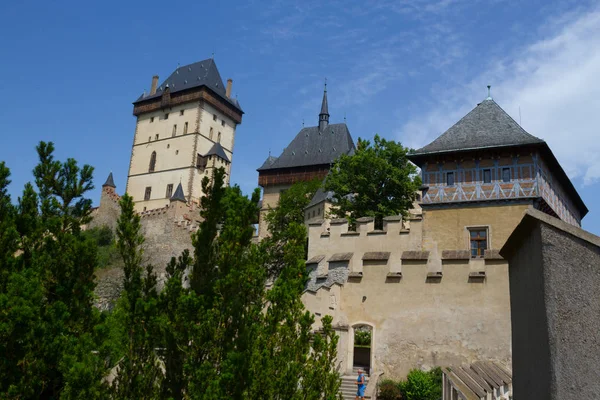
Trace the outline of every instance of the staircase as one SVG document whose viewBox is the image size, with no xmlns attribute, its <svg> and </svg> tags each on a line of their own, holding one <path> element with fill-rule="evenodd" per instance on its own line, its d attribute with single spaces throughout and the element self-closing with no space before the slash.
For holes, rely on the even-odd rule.
<svg viewBox="0 0 600 400">
<path fill-rule="evenodd" d="M 344 400 L 354 400 L 356 396 L 357 391 L 357 387 L 356 383 L 358 375 L 358 367 L 353 367 L 353 375 L 346 375 L 342 376 L 342 381 L 340 389 Z M 368 373 L 366 372 L 364 367 L 362 367 L 365 378 L 365 385 L 368 383 L 369 377 Z"/>
</svg>

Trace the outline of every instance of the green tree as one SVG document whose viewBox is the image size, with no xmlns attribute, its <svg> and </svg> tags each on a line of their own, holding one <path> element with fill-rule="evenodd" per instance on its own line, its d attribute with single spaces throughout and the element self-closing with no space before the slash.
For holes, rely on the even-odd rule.
<svg viewBox="0 0 600 400">
<path fill-rule="evenodd" d="M 316 192 L 322 184 L 321 180 L 315 179 L 315 180 L 304 182 L 298 182 L 282 193 L 276 208 L 270 208 L 266 216 L 266 220 L 269 232 L 269 236 L 263 240 L 263 247 L 270 256 L 269 261 L 267 266 L 270 276 L 277 276 L 285 265 L 285 257 L 284 252 L 291 248 L 286 246 L 289 240 L 294 240 L 293 236 L 299 233 L 294 227 L 303 226 L 305 220 L 304 211 L 312 199 Z M 306 251 L 306 232 L 303 245 Z"/>
<path fill-rule="evenodd" d="M 435 375 L 428 372 L 425 372 L 418 369 L 413 369 L 408 373 L 406 381 L 400 383 L 401 390 L 405 399 L 410 400 L 439 400 L 439 389 L 442 387 L 437 384 L 441 382 L 436 382 Z"/>
<path fill-rule="evenodd" d="M 118 371 L 113 386 L 114 396 L 119 399 L 154 399 L 159 397 L 162 375 L 158 358 L 155 353 L 158 335 L 157 312 L 158 294 L 156 290 L 156 278 L 151 265 L 142 266 L 143 244 L 144 238 L 141 232 L 140 216 L 134 211 L 133 198 L 126 194 L 120 200 L 121 212 L 117 224 L 118 248 L 123 260 L 124 268 L 123 291 L 119 306 L 123 307 L 124 321 L 126 327 L 125 352 L 117 367 Z"/>
<path fill-rule="evenodd" d="M 372 145 L 368 140 L 359 139 L 356 151 L 351 155 L 343 155 L 338 158 L 331 169 L 324 186 L 325 190 L 333 192 L 334 203 L 331 211 L 333 215 L 342 218 L 348 218 L 351 223 L 360 217 L 375 217 L 376 227 L 382 228 L 382 217 L 401 214 L 405 215 L 417 198 L 417 191 L 421 184 L 420 178 L 416 175 L 417 169 L 407 158 L 409 149 L 396 142 L 386 140 L 376 134 Z"/>
<path fill-rule="evenodd" d="M 100 381 L 104 370 L 101 355 L 92 352 L 99 341 L 94 329 L 99 321 L 99 314 L 92 307 L 96 261 L 96 247 L 80 233 L 80 225 L 90 221 L 91 201 L 84 196 L 93 188 L 92 179 L 93 168 L 85 164 L 81 169 L 73 158 L 63 162 L 54 160 L 54 147 L 52 143 L 41 142 L 37 148 L 39 163 L 34 170 L 37 193 L 31 184 L 27 184 L 16 208 L 12 207 L 5 191 L 9 176 L 4 164 L 0 164 L 0 214 L 2 255 L 0 261 L 0 346 L 2 368 L 0 368 L 0 397 L 28 399 L 33 398 L 102 398 L 105 388 Z"/>
</svg>

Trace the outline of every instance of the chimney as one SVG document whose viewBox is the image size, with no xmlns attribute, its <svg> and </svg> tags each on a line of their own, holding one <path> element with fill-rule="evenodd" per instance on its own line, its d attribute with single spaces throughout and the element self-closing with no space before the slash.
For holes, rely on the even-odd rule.
<svg viewBox="0 0 600 400">
<path fill-rule="evenodd" d="M 230 78 L 227 80 L 226 95 L 229 99 L 231 96 L 232 83 L 232 79 Z"/>
<path fill-rule="evenodd" d="M 154 75 L 152 79 L 152 83 L 150 93 L 150 95 L 152 95 L 156 94 L 156 90 L 157 90 L 159 76 L 158 75 Z"/>
</svg>

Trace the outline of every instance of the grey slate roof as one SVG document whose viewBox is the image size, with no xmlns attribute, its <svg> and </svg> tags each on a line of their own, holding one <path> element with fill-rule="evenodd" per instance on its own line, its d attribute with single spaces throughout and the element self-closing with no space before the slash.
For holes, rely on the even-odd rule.
<svg viewBox="0 0 600 400">
<path fill-rule="evenodd" d="M 194 63 L 179 67 L 165 80 L 158 86 L 155 95 L 140 96 L 134 103 L 134 104 L 139 102 L 161 97 L 165 89 L 169 87 L 171 93 L 173 93 L 197 87 L 204 86 L 209 88 L 240 111 L 242 110 L 237 99 L 228 98 L 226 95 L 226 89 L 215 63 L 214 59 L 208 59 Z"/>
<path fill-rule="evenodd" d="M 215 155 L 228 162 L 231 162 L 220 143 L 216 142 L 206 154 L 205 156 L 214 155 Z"/>
<path fill-rule="evenodd" d="M 323 132 L 319 131 L 319 126 L 307 127 L 303 128 L 296 136 L 289 145 L 275 161 L 269 166 L 262 165 L 257 171 L 314 165 L 331 164 L 342 154 L 346 154 L 355 147 L 353 140 L 345 123 L 327 125 Z"/>
<path fill-rule="evenodd" d="M 110 172 L 105 183 L 101 186 L 103 187 L 110 186 L 108 187 L 116 188 L 116 185 L 115 185 L 112 172 Z"/>
<path fill-rule="evenodd" d="M 428 156 L 473 150 L 530 145 L 536 146 L 541 152 L 558 179 L 568 192 L 583 216 L 587 214 L 588 210 L 571 181 L 545 141 L 528 133 L 491 98 L 487 98 L 443 134 L 429 144 L 409 154 L 408 158 L 416 164 L 420 166 Z"/>
<path fill-rule="evenodd" d="M 411 156 L 416 156 L 437 153 L 441 153 L 479 149 L 483 148 L 515 146 L 530 144 L 543 143 L 544 141 L 528 133 L 515 121 L 492 99 L 488 98 L 479 104 L 470 112 L 439 137 L 429 144 L 413 152 Z"/>
<path fill-rule="evenodd" d="M 268 169 L 277 159 L 278 158 L 270 155 L 269 155 L 265 161 L 259 169 L 259 170 L 264 169 Z"/>
<path fill-rule="evenodd" d="M 181 183 L 179 183 L 177 187 L 175 192 L 170 199 L 172 201 L 181 201 L 186 202 Z"/>
<path fill-rule="evenodd" d="M 333 192 L 331 191 L 325 192 L 322 187 L 319 187 L 319 188 L 315 193 L 309 204 L 305 207 L 305 209 L 309 208 L 320 203 L 324 201 L 331 201 L 333 197 Z"/>
</svg>

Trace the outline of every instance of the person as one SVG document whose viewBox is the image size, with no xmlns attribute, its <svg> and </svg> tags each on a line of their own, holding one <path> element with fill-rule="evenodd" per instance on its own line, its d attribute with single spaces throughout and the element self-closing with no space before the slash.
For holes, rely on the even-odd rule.
<svg viewBox="0 0 600 400">
<path fill-rule="evenodd" d="M 357 383 L 357 392 L 355 400 L 359 400 L 360 399 L 364 400 L 366 386 L 365 381 L 365 377 L 362 369 L 358 369 L 358 375 L 356 385 Z"/>
</svg>

